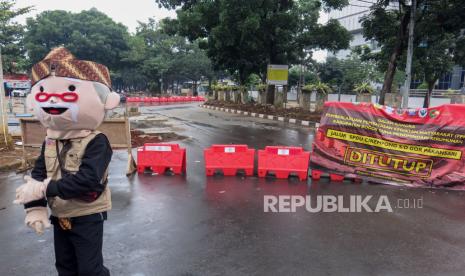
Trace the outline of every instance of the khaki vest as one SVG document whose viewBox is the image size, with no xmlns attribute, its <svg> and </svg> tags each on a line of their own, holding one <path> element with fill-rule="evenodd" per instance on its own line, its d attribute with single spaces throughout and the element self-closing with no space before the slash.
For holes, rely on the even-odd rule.
<svg viewBox="0 0 465 276">
<path fill-rule="evenodd" d="M 58 197 L 54 197 L 48 198 L 49 205 L 53 216 L 61 218 L 68 218 L 88 215 L 107 211 L 111 209 L 111 194 L 107 184 L 105 189 L 102 193 L 94 202 L 87 202 L 77 199 L 64 200 Z M 92 131 L 88 136 L 81 138 L 70 139 L 71 147 L 67 153 L 62 158 L 63 168 L 71 173 L 76 173 L 79 169 L 83 155 L 88 144 L 100 132 L 96 131 Z M 58 143 L 60 152 L 63 147 L 63 143 L 56 140 L 46 138 L 44 154 L 45 164 L 46 164 L 47 176 L 53 180 L 59 180 L 61 177 L 61 172 L 57 155 L 56 143 Z M 107 175 L 107 172 L 105 172 L 105 179 Z"/>
</svg>

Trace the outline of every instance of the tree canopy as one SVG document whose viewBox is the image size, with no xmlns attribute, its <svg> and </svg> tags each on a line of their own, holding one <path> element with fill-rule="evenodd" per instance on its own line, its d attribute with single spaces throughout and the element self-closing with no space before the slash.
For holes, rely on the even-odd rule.
<svg viewBox="0 0 465 276">
<path fill-rule="evenodd" d="M 417 0 L 417 10 L 415 19 L 413 71 L 417 77 L 421 77 L 430 84 L 430 91 L 439 77 L 450 70 L 454 64 L 464 65 L 465 56 L 465 39 L 462 32 L 465 27 L 463 16 L 465 12 L 463 1 L 455 0 L 446 1 L 436 0 Z M 411 8 L 405 0 L 394 1 L 384 0 L 378 0 L 371 8 L 369 14 L 362 19 L 363 33 L 366 38 L 376 40 L 382 50 L 375 53 L 366 52 L 365 57 L 376 61 L 380 70 L 386 72 L 380 100 L 382 104 L 384 100 L 384 94 L 391 91 L 394 78 L 398 65 L 404 65 L 407 45 L 407 30 Z M 392 8 L 394 4 L 397 8 Z"/>
<path fill-rule="evenodd" d="M 3 66 L 3 70 L 6 72 L 14 73 L 15 70 L 23 70 L 27 68 L 26 60 L 24 55 L 25 51 L 22 41 L 24 33 L 24 26 L 23 26 L 13 21 L 18 16 L 28 13 L 31 9 L 31 7 L 18 8 L 14 8 L 15 4 L 15 0 L 0 0 L 0 47 L 2 52 Z"/>
<path fill-rule="evenodd" d="M 59 10 L 45 11 L 41 13 L 34 18 L 27 18 L 25 40 L 25 46 L 32 64 L 38 62 L 49 52 L 51 48 L 62 45 L 69 49 L 77 58 L 92 60 L 106 65 L 111 69 L 115 70 L 120 68 L 122 58 L 121 54 L 129 49 L 128 41 L 129 35 L 127 28 L 123 25 L 115 22 L 108 16 L 94 8 L 76 13 Z"/>
<path fill-rule="evenodd" d="M 54 47 L 62 45 L 68 48 L 77 58 L 92 60 L 107 65 L 111 71 L 114 86 L 118 89 L 130 89 L 160 91 L 163 83 L 164 90 L 175 82 L 192 81 L 195 85 L 202 77 L 211 78 L 213 74 L 211 63 L 204 50 L 199 49 L 197 41 L 190 42 L 184 37 L 169 32 L 170 23 L 168 19 L 157 22 L 153 19 L 149 19 L 148 22 L 140 22 L 135 34 L 130 34 L 125 26 L 115 22 L 102 12 L 94 8 L 78 13 L 73 13 L 59 10 L 45 11 L 39 14 L 34 18 L 28 18 L 24 41 L 31 64 L 39 61 Z"/>
<path fill-rule="evenodd" d="M 285 1 L 277 0 L 203 0 L 199 1 L 181 0 L 155 0 L 161 6 L 177 10 L 177 19 L 171 21 L 177 28 L 177 32 L 191 40 L 203 39 L 200 46 L 205 48 L 216 69 L 228 70 L 232 75 L 236 75 L 239 82 L 243 85 L 250 74 L 255 73 L 261 76 L 264 81 L 267 64 L 298 64 L 300 59 L 311 53 L 311 49 L 322 48 L 334 51 L 348 47 L 351 35 L 333 19 L 325 25 L 318 23 L 320 9 L 340 8 L 348 3 L 344 0 L 321 1 L 317 0 L 289 0 Z"/>
<path fill-rule="evenodd" d="M 213 77 L 213 73 L 211 63 L 204 51 L 199 48 L 197 41 L 190 42 L 184 37 L 169 34 L 163 29 L 164 25 L 168 25 L 166 21 L 159 23 L 152 19 L 147 23 L 140 23 L 136 33 L 130 40 L 130 50 L 124 54 L 123 60 L 131 67 L 137 69 L 137 71 L 147 79 L 152 90 L 160 90 L 162 83 L 168 83 L 189 81 L 196 85 L 196 82 L 204 78 L 209 79 Z M 166 90 L 167 84 L 162 87 Z"/>
</svg>

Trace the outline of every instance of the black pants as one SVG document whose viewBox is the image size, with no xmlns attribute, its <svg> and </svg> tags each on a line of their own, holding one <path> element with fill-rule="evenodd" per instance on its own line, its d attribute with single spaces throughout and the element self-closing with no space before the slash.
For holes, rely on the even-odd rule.
<svg viewBox="0 0 465 276">
<path fill-rule="evenodd" d="M 97 214 L 98 216 L 94 215 L 83 217 L 81 220 L 77 219 L 72 221 L 72 230 L 63 230 L 55 218 L 51 218 L 54 229 L 54 242 L 56 262 L 56 266 L 59 276 L 103 276 L 110 275 L 109 271 L 103 264 L 102 248 L 103 236 L 103 226 L 104 220 L 102 214 Z"/>
</svg>

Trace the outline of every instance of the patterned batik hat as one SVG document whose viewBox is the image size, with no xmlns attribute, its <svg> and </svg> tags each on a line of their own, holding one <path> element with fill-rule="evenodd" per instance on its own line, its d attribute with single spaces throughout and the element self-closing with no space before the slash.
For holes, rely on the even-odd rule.
<svg viewBox="0 0 465 276">
<path fill-rule="evenodd" d="M 111 83 L 109 71 L 107 67 L 103 65 L 91 61 L 77 60 L 65 47 L 58 47 L 53 49 L 44 59 L 32 67 L 32 85 L 33 85 L 42 79 L 54 74 L 56 76 L 74 78 L 84 80 L 99 82 L 111 88 Z"/>
</svg>

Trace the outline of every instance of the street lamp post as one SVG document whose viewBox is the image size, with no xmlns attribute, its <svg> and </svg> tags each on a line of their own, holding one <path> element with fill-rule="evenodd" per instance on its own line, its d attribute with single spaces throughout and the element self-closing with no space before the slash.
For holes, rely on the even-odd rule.
<svg viewBox="0 0 465 276">
<path fill-rule="evenodd" d="M 402 102 L 401 107 L 404 108 L 408 108 L 409 91 L 411 80 L 411 71 L 413 54 L 414 32 L 415 17 L 417 0 L 412 0 L 411 3 L 411 10 L 409 27 L 408 42 L 407 56 L 406 67 L 406 78 L 404 84 L 402 88 Z"/>
</svg>

